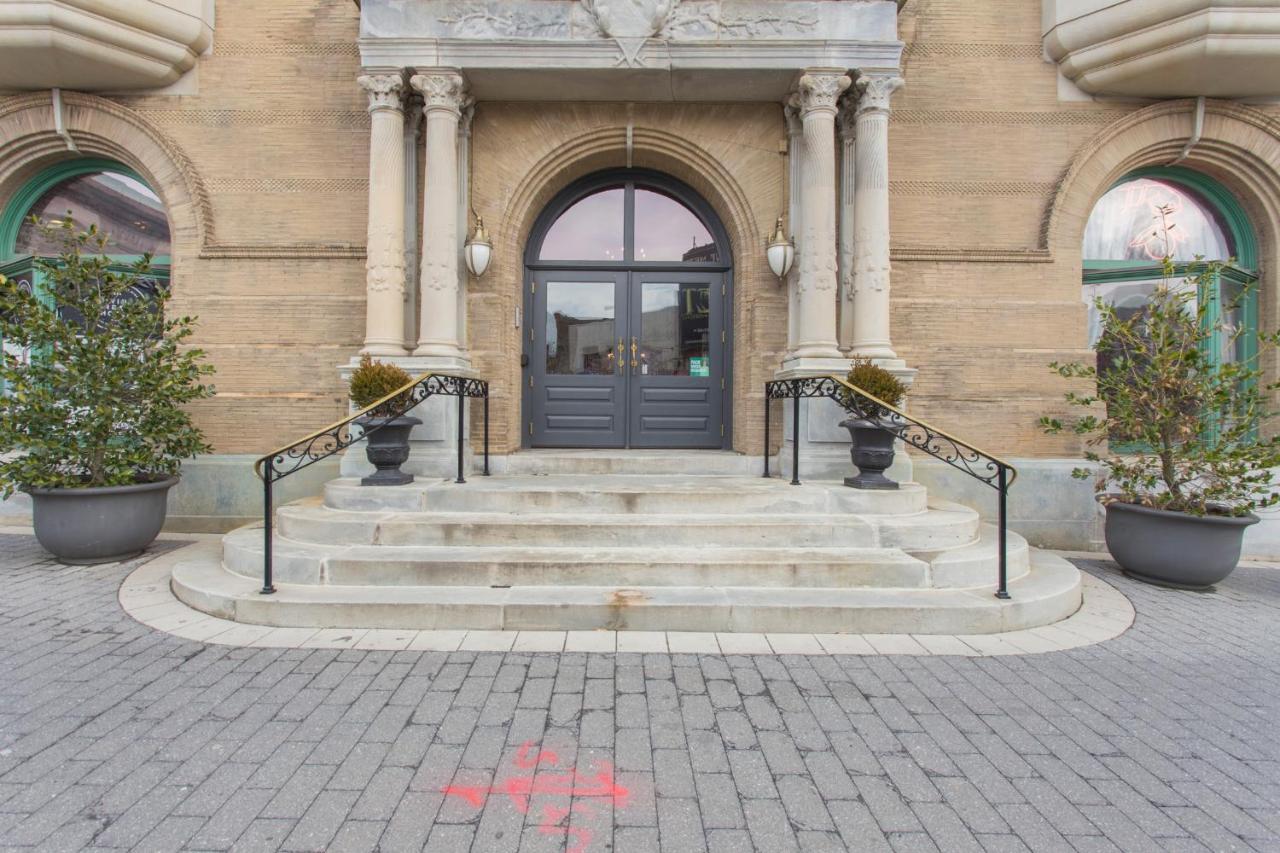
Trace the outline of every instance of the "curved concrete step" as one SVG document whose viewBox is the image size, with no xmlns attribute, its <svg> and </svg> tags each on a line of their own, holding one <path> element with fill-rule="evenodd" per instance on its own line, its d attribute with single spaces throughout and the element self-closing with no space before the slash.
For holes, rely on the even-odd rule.
<svg viewBox="0 0 1280 853">
<path fill-rule="evenodd" d="M 969 588 L 996 583 L 998 576 L 998 533 L 994 525 L 982 524 L 978 541 L 961 547 L 942 550 L 910 550 L 910 555 L 930 565 L 930 586 L 941 588 Z M 1007 535 L 1007 577 L 1011 581 L 1022 577 L 1029 571 L 1031 550 L 1026 540 L 1017 533 L 1009 531 Z"/>
<path fill-rule="evenodd" d="M 800 547 L 901 548 L 905 550 L 938 550 L 966 545 L 977 540 L 979 518 L 975 511 L 954 504 L 908 515 L 882 516 L 838 512 L 818 513 L 774 512 L 683 514 L 622 513 L 398 512 L 337 510 L 304 501 L 281 507 L 276 514 L 277 529 L 286 539 L 315 544 L 408 546 L 427 545 L 627 547 L 645 545 L 724 547 Z"/>
<path fill-rule="evenodd" d="M 301 627 L 370 627 L 406 629 L 570 630 L 596 629 L 669 631 L 855 633 L 978 634 L 1029 628 L 1052 623 L 1071 615 L 1080 606 L 1080 574 L 1073 565 L 1053 555 L 1033 551 L 1030 572 L 1010 584 L 1011 601 L 996 600 L 991 586 L 974 589 L 847 589 L 724 587 L 525 586 L 497 589 L 485 587 L 319 586 L 280 584 L 276 595 L 260 595 L 259 582 L 229 571 L 213 558 L 178 563 L 173 570 L 172 585 L 176 596 L 189 605 L 216 616 L 254 624 Z"/>
<path fill-rule="evenodd" d="M 533 449 L 507 455 L 491 457 L 491 471 L 495 474 L 524 475 L 677 475 L 759 477 L 763 469 L 763 458 L 747 456 L 733 451 L 653 449 Z"/>
<path fill-rule="evenodd" d="M 332 509 L 357 511 L 561 513 L 660 514 L 732 514 L 764 512 L 894 515 L 920 513 L 927 509 L 927 493 L 922 485 L 906 482 L 898 490 L 874 491 L 849 488 L 840 483 L 815 481 L 793 486 L 783 480 L 758 477 L 615 475 L 592 477 L 550 475 L 510 477 L 472 477 L 465 483 L 420 480 L 401 487 L 364 487 L 357 478 L 340 478 L 325 484 L 324 504 Z"/>
<path fill-rule="evenodd" d="M 922 587 L 928 585 L 929 564 L 895 549 L 804 548 L 715 548 L 648 546 L 614 548 L 395 546 L 323 546 L 275 538 L 272 566 L 276 579 L 288 583 L 319 585 L 427 586 L 581 586 L 585 585 L 819 587 Z M 251 579 L 260 578 L 262 569 L 262 536 L 260 527 L 236 530 L 224 539 L 223 562 L 231 571 Z"/>
</svg>

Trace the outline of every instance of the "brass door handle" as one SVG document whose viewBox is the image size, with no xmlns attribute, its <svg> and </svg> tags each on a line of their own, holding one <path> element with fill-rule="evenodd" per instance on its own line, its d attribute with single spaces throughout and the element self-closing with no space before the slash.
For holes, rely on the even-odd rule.
<svg viewBox="0 0 1280 853">
<path fill-rule="evenodd" d="M 630 364 L 633 374 L 633 376 L 637 365 L 637 339 L 633 336 L 631 339 L 630 351 L 631 355 Z"/>
<path fill-rule="evenodd" d="M 617 369 L 620 376 L 624 371 L 624 343 L 623 338 L 619 337 L 617 345 Z"/>
</svg>

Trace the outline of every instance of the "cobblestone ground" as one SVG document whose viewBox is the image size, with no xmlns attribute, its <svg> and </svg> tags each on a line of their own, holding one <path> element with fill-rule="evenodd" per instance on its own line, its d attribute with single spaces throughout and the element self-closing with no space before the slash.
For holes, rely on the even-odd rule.
<svg viewBox="0 0 1280 853">
<path fill-rule="evenodd" d="M 1137 605 L 1137 623 L 1119 640 L 1069 652 L 997 658 L 364 652 L 230 648 L 179 640 L 134 623 L 118 606 L 115 590 L 134 564 L 87 568 L 49 563 L 31 537 L 0 537 L 0 848 L 250 850 L 630 851 L 941 850 L 1280 850 L 1280 569 L 1241 568 L 1212 595 L 1161 590 L 1129 582 L 1107 564 L 1083 564 L 1122 588 Z"/>
</svg>

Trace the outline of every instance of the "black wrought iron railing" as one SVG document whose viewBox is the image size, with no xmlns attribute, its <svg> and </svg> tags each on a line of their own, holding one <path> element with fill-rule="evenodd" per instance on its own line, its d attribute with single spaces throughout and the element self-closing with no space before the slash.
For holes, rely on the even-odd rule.
<svg viewBox="0 0 1280 853">
<path fill-rule="evenodd" d="M 489 477 L 489 385 L 485 380 L 445 374 L 425 373 L 373 403 L 339 421 L 269 453 L 255 461 L 254 470 L 263 483 L 264 550 L 262 595 L 275 593 L 272 571 L 273 541 L 273 515 L 272 490 L 274 483 L 347 448 L 381 429 L 389 420 L 401 416 L 434 395 L 458 397 L 457 436 L 457 484 L 465 483 L 465 405 L 468 398 L 483 399 L 483 475 Z M 378 409 L 380 423 L 361 424 L 358 433 L 350 428 L 358 419 Z M 385 404 L 398 399 L 396 405 L 389 412 Z"/>
<path fill-rule="evenodd" d="M 834 400 L 853 416 L 874 423 L 882 430 L 894 435 L 909 448 L 922 451 L 994 489 L 998 494 L 998 584 L 996 598 L 1010 599 L 1007 580 L 1007 492 L 1017 476 L 1016 469 L 1006 461 L 922 420 L 916 419 L 837 376 L 818 376 L 766 382 L 765 441 L 764 477 L 770 477 L 769 453 L 770 440 L 769 401 L 792 399 L 793 435 L 799 435 L 800 400 L 806 398 L 828 398 Z M 792 485 L 799 485 L 800 443 L 793 440 Z"/>
</svg>

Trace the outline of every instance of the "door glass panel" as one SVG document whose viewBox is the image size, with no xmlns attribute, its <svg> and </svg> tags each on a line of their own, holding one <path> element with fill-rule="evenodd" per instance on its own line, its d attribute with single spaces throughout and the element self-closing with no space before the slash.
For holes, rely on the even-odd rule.
<svg viewBox="0 0 1280 853">
<path fill-rule="evenodd" d="M 642 375 L 709 377 L 711 373 L 709 332 L 710 326 L 710 286 L 706 283 L 643 282 L 641 298 L 642 318 L 638 357 Z"/>
<path fill-rule="evenodd" d="M 546 373 L 558 375 L 607 375 L 613 372 L 616 366 L 615 343 L 615 285 L 613 281 L 597 282 L 553 282 L 546 284 Z"/>
<path fill-rule="evenodd" d="M 717 246 L 706 226 L 690 209 L 671 197 L 652 190 L 635 188 L 635 261 L 716 262 L 720 260 Z"/>
<path fill-rule="evenodd" d="M 625 190 L 620 187 L 599 191 L 576 202 L 557 218 L 545 236 L 539 255 L 541 260 L 606 261 L 623 261 L 625 256 L 624 241 L 624 218 Z"/>
</svg>

